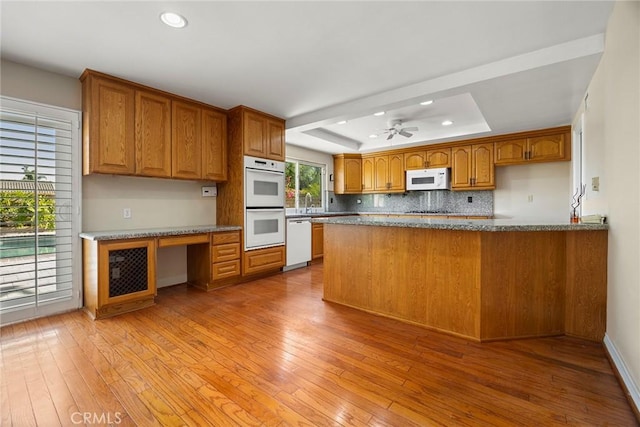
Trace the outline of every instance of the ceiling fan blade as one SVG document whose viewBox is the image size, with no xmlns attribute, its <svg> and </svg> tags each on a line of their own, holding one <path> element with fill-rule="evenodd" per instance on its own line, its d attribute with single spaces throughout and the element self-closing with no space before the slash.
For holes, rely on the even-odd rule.
<svg viewBox="0 0 640 427">
<path fill-rule="evenodd" d="M 420 129 L 417 127 L 406 127 L 408 128 L 404 128 L 401 130 L 410 132 L 414 131 L 418 131 Z"/>
<path fill-rule="evenodd" d="M 408 132 L 405 132 L 405 129 L 403 129 L 399 131 L 399 134 L 405 137 L 409 138 L 413 136 L 414 135 Z"/>
<path fill-rule="evenodd" d="M 394 134 L 395 133 L 390 133 L 386 139 L 389 140 L 393 138 Z"/>
</svg>

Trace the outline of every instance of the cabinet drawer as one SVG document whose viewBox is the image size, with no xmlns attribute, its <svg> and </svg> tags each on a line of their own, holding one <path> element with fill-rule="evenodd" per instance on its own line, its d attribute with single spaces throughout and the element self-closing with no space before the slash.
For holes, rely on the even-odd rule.
<svg viewBox="0 0 640 427">
<path fill-rule="evenodd" d="M 212 246 L 212 262 L 216 263 L 217 262 L 228 261 L 233 260 L 240 259 L 240 243 L 229 243 L 225 244 Z"/>
<path fill-rule="evenodd" d="M 162 237 L 158 238 L 157 242 L 157 246 L 160 248 L 172 246 L 179 246 L 205 243 L 209 243 L 209 233 L 203 233 L 199 234 L 195 234 L 180 236 L 174 236 Z"/>
<path fill-rule="evenodd" d="M 276 270 L 284 266 L 285 262 L 285 246 L 280 246 L 278 247 L 268 248 L 255 250 L 244 253 L 243 271 L 243 275 L 247 275 Z"/>
<path fill-rule="evenodd" d="M 240 275 L 240 259 L 216 263 L 212 264 L 212 277 L 213 281 Z"/>
<path fill-rule="evenodd" d="M 228 232 L 212 233 L 212 244 L 217 245 L 231 243 L 240 243 L 240 231 L 231 231 L 233 232 Z"/>
</svg>

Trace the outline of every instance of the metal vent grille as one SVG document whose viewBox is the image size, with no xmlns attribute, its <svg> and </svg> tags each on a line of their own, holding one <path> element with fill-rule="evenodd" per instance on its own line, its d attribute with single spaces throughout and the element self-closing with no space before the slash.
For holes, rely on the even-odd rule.
<svg viewBox="0 0 640 427">
<path fill-rule="evenodd" d="M 109 251 L 109 297 L 115 297 L 147 290 L 148 289 L 147 272 L 147 247 Z"/>
</svg>

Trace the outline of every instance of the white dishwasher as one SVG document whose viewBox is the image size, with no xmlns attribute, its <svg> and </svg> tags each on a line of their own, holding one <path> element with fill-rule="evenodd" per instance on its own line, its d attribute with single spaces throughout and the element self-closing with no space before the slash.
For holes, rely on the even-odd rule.
<svg viewBox="0 0 640 427">
<path fill-rule="evenodd" d="M 286 266 L 282 269 L 285 271 L 306 266 L 307 262 L 311 260 L 311 217 L 297 217 L 287 219 L 286 240 Z"/>
</svg>

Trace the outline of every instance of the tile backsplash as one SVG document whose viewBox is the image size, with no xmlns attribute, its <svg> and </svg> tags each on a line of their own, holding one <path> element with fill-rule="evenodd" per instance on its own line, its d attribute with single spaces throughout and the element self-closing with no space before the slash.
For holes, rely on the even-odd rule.
<svg viewBox="0 0 640 427">
<path fill-rule="evenodd" d="M 399 213 L 418 210 L 457 213 L 472 215 L 493 215 L 493 191 L 457 191 L 439 190 L 437 191 L 413 191 L 404 193 L 384 194 L 337 195 L 330 191 L 328 197 L 328 211 L 339 212 L 395 212 Z"/>
</svg>

